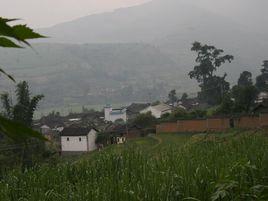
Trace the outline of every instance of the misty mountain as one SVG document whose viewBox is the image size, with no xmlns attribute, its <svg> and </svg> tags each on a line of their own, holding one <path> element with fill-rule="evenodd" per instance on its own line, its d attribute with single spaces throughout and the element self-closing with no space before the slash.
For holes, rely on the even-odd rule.
<svg viewBox="0 0 268 201">
<path fill-rule="evenodd" d="M 141 5 L 129 8 L 125 8 L 119 9 L 113 12 L 87 16 L 73 21 L 64 23 L 45 29 L 39 30 L 43 33 L 53 37 L 48 40 L 53 43 L 53 41 L 67 43 L 94 43 L 117 42 L 147 42 L 156 39 L 183 32 L 188 29 L 192 29 L 193 33 L 195 27 L 199 27 L 204 25 L 215 29 L 219 27 L 218 32 L 226 30 L 227 28 L 240 33 L 241 31 L 252 32 L 247 26 L 243 27 L 238 24 L 244 24 L 249 23 L 249 26 L 253 24 L 261 24 L 260 20 L 268 21 L 268 17 L 260 13 L 260 9 L 264 11 L 268 3 L 263 0 L 252 1 L 250 0 L 237 0 L 233 1 L 229 0 L 222 1 L 214 0 L 203 0 L 199 1 L 193 0 L 152 0 L 151 2 Z M 253 31 L 254 34 L 260 31 Z M 235 8 L 238 12 L 234 13 Z"/>
<path fill-rule="evenodd" d="M 184 72 L 187 72 L 193 64 L 193 56 L 190 52 L 191 43 L 198 41 L 211 44 L 224 49 L 230 54 L 234 55 L 236 59 L 234 63 L 227 68 L 222 70 L 230 72 L 230 80 L 234 81 L 238 76 L 241 70 L 251 70 L 255 76 L 259 71 L 259 66 L 263 60 L 267 58 L 268 42 L 268 36 L 260 29 L 251 28 L 253 24 L 257 24 L 256 20 L 262 19 L 259 24 L 266 21 L 267 17 L 260 17 L 265 15 L 257 10 L 265 11 L 264 7 L 267 3 L 262 0 L 252 1 L 248 0 L 224 1 L 217 1 L 217 6 L 214 0 L 204 0 L 200 1 L 192 0 L 154 0 L 146 4 L 128 8 L 119 9 L 113 12 L 87 16 L 79 19 L 54 26 L 50 28 L 39 30 L 45 34 L 52 37 L 45 41 L 68 43 L 113 43 L 118 42 L 122 43 L 137 42 L 149 43 L 156 46 L 171 57 Z M 243 15 L 250 19 L 248 26 L 243 20 Z M 242 9 L 251 10 L 246 16 Z M 238 13 L 234 12 L 236 8 L 240 11 Z"/>
<path fill-rule="evenodd" d="M 264 26 L 268 23 L 268 17 L 267 13 L 268 1 L 266 0 L 254 0 L 256 1 L 248 0 L 198 0 L 200 1 L 194 0 L 183 0 L 187 3 L 206 9 L 210 11 L 226 17 L 246 27 L 254 32 L 258 32 L 261 34 L 268 34 L 268 26 Z"/>
</svg>

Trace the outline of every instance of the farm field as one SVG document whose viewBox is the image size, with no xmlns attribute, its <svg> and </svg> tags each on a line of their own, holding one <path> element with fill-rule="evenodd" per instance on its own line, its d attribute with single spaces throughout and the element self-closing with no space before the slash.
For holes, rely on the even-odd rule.
<svg viewBox="0 0 268 201">
<path fill-rule="evenodd" d="M 88 200 L 115 201 L 136 201 L 140 200 L 161 201 L 185 200 L 202 201 L 225 201 L 233 200 L 249 201 L 253 200 L 268 201 L 268 139 L 262 131 L 256 132 L 250 131 L 246 132 L 232 131 L 227 134 L 205 134 L 193 135 L 165 134 L 132 140 L 125 145 L 111 146 L 99 152 L 81 156 L 79 160 L 60 163 L 56 165 L 44 165 L 22 173 L 15 171 L 6 174 L 0 182 L 0 201 L 11 201 L 24 200 L 31 201 L 84 201 Z"/>
</svg>

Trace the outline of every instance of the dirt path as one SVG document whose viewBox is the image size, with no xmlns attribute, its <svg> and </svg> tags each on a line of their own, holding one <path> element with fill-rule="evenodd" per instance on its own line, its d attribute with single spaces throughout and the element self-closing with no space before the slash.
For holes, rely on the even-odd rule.
<svg viewBox="0 0 268 201">
<path fill-rule="evenodd" d="M 157 148 L 159 146 L 163 143 L 163 139 L 160 137 L 156 135 L 151 135 L 150 137 L 157 141 L 157 145 L 156 143 L 152 148 L 153 149 Z"/>
</svg>

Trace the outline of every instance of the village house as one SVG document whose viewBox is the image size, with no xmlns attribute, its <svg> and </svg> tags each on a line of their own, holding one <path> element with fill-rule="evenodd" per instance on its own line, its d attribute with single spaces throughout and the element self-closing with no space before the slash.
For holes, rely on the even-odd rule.
<svg viewBox="0 0 268 201">
<path fill-rule="evenodd" d="M 51 132 L 52 131 L 50 127 L 46 125 L 42 125 L 44 126 L 41 126 L 40 130 L 43 135 L 44 133 L 44 135 Z"/>
<path fill-rule="evenodd" d="M 115 122 L 116 120 L 120 120 L 120 119 L 126 122 L 127 120 L 127 115 L 126 108 L 114 109 L 109 105 L 108 105 L 104 107 L 104 111 L 105 121 L 110 122 Z"/>
<path fill-rule="evenodd" d="M 262 103 L 266 101 L 267 99 L 268 101 L 268 93 L 266 92 L 260 92 L 258 95 L 256 100 L 255 103 Z"/>
<path fill-rule="evenodd" d="M 109 128 L 108 127 L 104 133 L 103 131 L 103 135 L 107 136 L 109 139 L 108 145 L 109 144 L 121 144 L 125 143 L 127 139 L 131 139 L 135 138 L 140 137 L 143 135 L 143 130 L 139 127 L 135 125 L 130 126 L 128 125 L 112 125 Z"/>
<path fill-rule="evenodd" d="M 264 100 L 256 105 L 253 109 L 253 113 L 257 114 L 268 113 L 268 99 L 264 99 Z"/>
<path fill-rule="evenodd" d="M 159 104 L 154 106 L 149 106 L 140 112 L 141 114 L 145 114 L 146 113 L 151 112 L 151 113 L 154 117 L 160 119 L 162 115 L 166 114 L 170 114 L 172 111 L 172 106 L 162 103 Z"/>
<path fill-rule="evenodd" d="M 209 107 L 208 104 L 199 100 L 197 99 L 199 98 L 188 98 L 188 99 L 181 101 L 183 100 L 179 100 L 177 103 L 177 106 L 175 107 L 180 108 L 186 110 L 186 111 L 201 110 L 207 109 Z"/>
<path fill-rule="evenodd" d="M 64 128 L 62 132 L 60 133 L 61 149 L 62 152 L 87 152 L 95 150 L 97 147 L 95 143 L 95 141 L 97 137 L 97 133 L 98 131 L 94 128 L 71 127 L 70 127 L 66 127 L 68 128 Z"/>
<path fill-rule="evenodd" d="M 141 111 L 150 106 L 150 104 L 148 103 L 133 103 L 127 107 L 127 116 L 128 120 L 133 119 L 139 115 Z"/>
</svg>

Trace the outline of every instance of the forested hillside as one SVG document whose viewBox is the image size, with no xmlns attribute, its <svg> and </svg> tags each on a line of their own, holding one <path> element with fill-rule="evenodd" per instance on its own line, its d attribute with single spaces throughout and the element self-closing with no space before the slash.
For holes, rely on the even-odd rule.
<svg viewBox="0 0 268 201">
<path fill-rule="evenodd" d="M 21 50 L 0 50 L 0 61 L 3 66 L 9 66 L 9 72 L 15 76 L 19 80 L 28 80 L 33 87 L 33 92 L 43 93 L 46 98 L 44 107 L 52 107 L 61 105 L 78 104 L 104 104 L 107 102 L 127 102 L 132 100 L 141 101 L 149 101 L 154 98 L 165 95 L 165 90 L 178 84 L 184 76 L 180 68 L 176 65 L 174 61 L 153 46 L 141 44 L 107 44 L 75 45 L 53 44 L 35 44 L 33 49 Z M 6 80 L 1 80 L 1 84 L 8 90 L 11 83 Z"/>
</svg>

